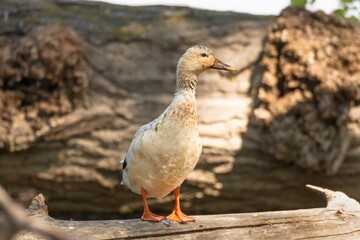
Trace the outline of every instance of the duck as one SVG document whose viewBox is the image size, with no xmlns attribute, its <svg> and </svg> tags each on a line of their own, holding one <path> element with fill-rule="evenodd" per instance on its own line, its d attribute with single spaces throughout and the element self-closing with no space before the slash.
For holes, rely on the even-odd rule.
<svg viewBox="0 0 360 240">
<path fill-rule="evenodd" d="M 178 62 L 176 72 L 176 89 L 173 100 L 161 115 L 152 121 L 144 125 L 136 132 L 128 149 L 126 156 L 121 162 L 123 171 L 122 176 L 122 184 L 129 188 L 133 192 L 141 195 L 143 203 L 143 212 L 141 220 L 145 221 L 156 222 L 164 220 L 170 220 L 178 222 L 192 222 L 196 219 L 187 215 L 182 212 L 180 206 L 180 187 L 188 175 L 195 167 L 200 157 L 202 150 L 202 145 L 197 126 L 196 87 L 199 75 L 209 69 L 223 70 L 233 72 L 237 69 L 224 63 L 215 57 L 213 52 L 207 46 L 197 45 L 187 49 Z M 173 192 L 175 199 L 175 203 L 171 214 L 165 217 L 156 214 L 150 211 L 146 198 L 161 198 Z"/>
</svg>

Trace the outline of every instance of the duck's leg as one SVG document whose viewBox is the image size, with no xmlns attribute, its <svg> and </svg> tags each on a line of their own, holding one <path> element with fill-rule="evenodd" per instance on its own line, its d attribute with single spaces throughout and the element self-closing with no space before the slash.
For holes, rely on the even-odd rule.
<svg viewBox="0 0 360 240">
<path fill-rule="evenodd" d="M 194 222 L 195 220 L 194 218 L 186 215 L 181 211 L 180 206 L 180 188 L 178 187 L 174 190 L 175 200 L 175 204 L 172 213 L 166 217 L 166 219 L 171 220 L 173 220 L 179 222 Z"/>
<path fill-rule="evenodd" d="M 147 191 L 141 187 L 141 192 L 143 203 L 143 214 L 141 218 L 141 220 L 145 221 L 158 222 L 164 219 L 165 217 L 157 215 L 151 212 L 148 206 L 147 201 Z"/>
</svg>

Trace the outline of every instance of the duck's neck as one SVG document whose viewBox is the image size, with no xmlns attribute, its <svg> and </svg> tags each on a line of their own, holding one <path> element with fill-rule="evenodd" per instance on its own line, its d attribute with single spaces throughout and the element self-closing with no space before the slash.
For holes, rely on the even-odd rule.
<svg viewBox="0 0 360 240">
<path fill-rule="evenodd" d="M 183 71 L 181 71 L 181 68 L 178 68 L 177 71 L 177 80 L 176 93 L 186 91 L 184 92 L 189 92 L 195 94 L 195 92 L 197 81 L 198 76 L 194 73 Z"/>
</svg>

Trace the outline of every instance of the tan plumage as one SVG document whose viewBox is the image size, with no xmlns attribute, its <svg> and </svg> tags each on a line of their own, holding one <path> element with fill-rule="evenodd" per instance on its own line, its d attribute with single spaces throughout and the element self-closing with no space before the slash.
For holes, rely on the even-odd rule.
<svg viewBox="0 0 360 240">
<path fill-rule="evenodd" d="M 235 69 L 223 63 L 215 58 L 211 50 L 206 47 L 197 45 L 188 49 L 184 55 L 180 58 L 177 68 L 177 86 L 175 95 L 173 100 L 166 110 L 157 118 L 151 122 L 141 127 L 135 135 L 123 163 L 123 183 L 134 192 L 142 195 L 146 202 L 146 193 L 153 197 L 163 197 L 180 186 L 187 176 L 194 168 L 200 156 L 202 148 L 201 142 L 197 128 L 197 117 L 195 93 L 195 89 L 198 75 L 210 68 L 234 71 Z M 145 202 L 143 220 L 158 221 L 158 218 L 153 219 L 153 215 L 146 215 Z M 189 221 L 184 214 L 185 218 L 178 221 Z M 178 219 L 170 218 L 174 220 Z"/>
</svg>

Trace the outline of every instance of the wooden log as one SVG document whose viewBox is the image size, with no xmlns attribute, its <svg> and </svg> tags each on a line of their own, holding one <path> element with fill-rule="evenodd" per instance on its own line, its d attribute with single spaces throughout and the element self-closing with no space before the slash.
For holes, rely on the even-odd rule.
<svg viewBox="0 0 360 240">
<path fill-rule="evenodd" d="M 360 238 L 360 203 L 341 192 L 337 192 L 310 185 L 308 185 L 309 188 L 320 193 L 327 201 L 327 208 L 306 209 L 285 211 L 250 213 L 196 216 L 196 223 L 182 224 L 165 221 L 158 223 L 154 223 L 144 222 L 140 220 L 119 220 L 97 221 L 67 221 L 54 219 L 45 214 L 38 206 L 44 206 L 43 198 L 37 198 L 38 204 L 31 204 L 37 209 L 28 209 L 33 215 L 37 212 L 42 212 L 42 214 L 32 218 L 41 219 L 44 226 L 52 228 L 62 232 L 67 239 L 144 239 L 148 238 L 157 239 L 236 239 L 274 239 L 278 240 L 301 239 L 356 239 Z M 37 234 L 24 231 L 16 235 L 14 239 L 43 239 Z"/>
<path fill-rule="evenodd" d="M 8 195 L 4 189 L 0 185 L 0 239 L 3 240 L 12 239 L 12 237 L 20 231 L 25 230 L 30 231 L 34 233 L 40 234 L 50 239 L 59 240 L 65 239 L 67 237 L 59 231 L 45 224 L 41 221 L 39 219 L 29 218 L 35 211 L 37 216 L 47 216 L 47 207 L 44 201 L 46 201 L 41 193 L 35 197 L 29 207 L 29 209 L 26 213 L 22 207 L 15 203 L 13 201 Z"/>
</svg>

